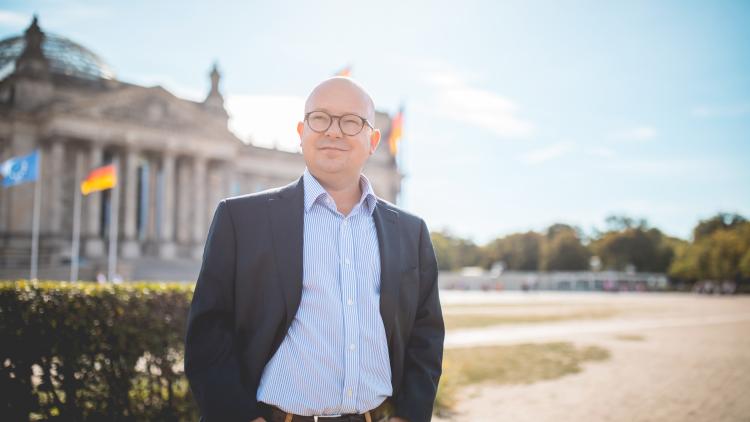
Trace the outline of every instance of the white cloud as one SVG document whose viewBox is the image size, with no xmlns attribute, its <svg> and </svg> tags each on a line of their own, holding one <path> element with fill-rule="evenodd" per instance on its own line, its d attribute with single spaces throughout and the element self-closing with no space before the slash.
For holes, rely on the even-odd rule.
<svg viewBox="0 0 750 422">
<path fill-rule="evenodd" d="M 696 117 L 706 118 L 717 117 L 738 117 L 750 115 L 750 104 L 737 104 L 739 105 L 717 106 L 706 106 L 704 105 L 695 107 L 691 112 L 692 115 Z"/>
<path fill-rule="evenodd" d="M 231 95 L 226 98 L 225 105 L 230 115 L 229 128 L 241 139 L 258 146 L 273 147 L 289 151 L 299 151 L 299 137 L 296 131 L 296 124 L 302 117 L 305 99 L 302 97 L 284 96 L 235 95 Z"/>
<path fill-rule="evenodd" d="M 654 139 L 657 135 L 657 132 L 655 128 L 648 126 L 640 126 L 618 132 L 613 135 L 614 139 L 624 141 L 646 141 Z"/>
<path fill-rule="evenodd" d="M 511 100 L 489 91 L 471 86 L 458 72 L 446 69 L 427 71 L 424 79 L 430 84 L 434 86 L 435 96 L 430 106 L 433 112 L 441 117 L 458 121 L 488 130 L 498 136 L 506 138 L 519 138 L 526 137 L 532 133 L 534 128 L 530 122 L 517 116 L 518 106 Z"/>
<path fill-rule="evenodd" d="M 563 155 L 572 149 L 573 144 L 568 142 L 560 142 L 548 146 L 532 150 L 527 152 L 520 157 L 520 160 L 525 163 L 533 165 L 543 163 L 559 157 Z"/>
<path fill-rule="evenodd" d="M 5 10 L 0 10 L 0 26 L 3 26 L 15 28 L 22 28 L 26 26 L 31 22 L 31 18 L 27 15 L 11 11 Z"/>
</svg>

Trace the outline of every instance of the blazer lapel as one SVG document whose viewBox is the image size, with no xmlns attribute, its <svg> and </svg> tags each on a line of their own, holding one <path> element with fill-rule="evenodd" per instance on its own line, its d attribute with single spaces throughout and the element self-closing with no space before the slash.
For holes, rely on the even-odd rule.
<svg viewBox="0 0 750 422">
<path fill-rule="evenodd" d="M 396 316 L 399 297 L 400 267 L 400 241 L 398 213 L 379 200 L 373 214 L 379 245 L 381 265 L 380 304 L 380 311 L 384 326 L 389 347 L 391 350 L 391 341 L 396 321 Z"/>
<path fill-rule="evenodd" d="M 274 254 L 286 305 L 286 329 L 288 329 L 298 309 L 301 300 L 303 269 L 303 247 L 304 193 L 303 180 L 301 177 L 297 182 L 281 189 L 278 194 L 269 198 L 269 209 L 272 226 Z"/>
</svg>

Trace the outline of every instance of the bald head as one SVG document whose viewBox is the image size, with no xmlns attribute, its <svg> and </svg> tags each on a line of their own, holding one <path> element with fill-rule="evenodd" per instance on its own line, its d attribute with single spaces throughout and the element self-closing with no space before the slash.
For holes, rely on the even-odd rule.
<svg viewBox="0 0 750 422">
<path fill-rule="evenodd" d="M 371 122 L 374 122 L 375 113 L 373 100 L 369 94 L 360 84 L 348 77 L 336 76 L 325 80 L 316 86 L 309 95 L 305 103 L 305 113 L 316 110 L 322 110 L 334 113 L 354 113 L 366 118 Z M 342 100 L 339 102 L 349 104 L 358 103 L 360 110 L 351 110 L 337 111 L 332 109 L 338 103 L 337 99 Z"/>
<path fill-rule="evenodd" d="M 333 77 L 322 82 L 313 89 L 305 102 L 305 118 L 297 124 L 297 131 L 300 137 L 300 144 L 306 165 L 310 172 L 329 192 L 347 190 L 352 194 L 360 191 L 360 175 L 368 159 L 376 150 L 380 140 L 380 131 L 372 126 L 375 114 L 373 100 L 361 85 L 346 77 Z M 362 122 L 344 116 L 353 114 L 366 119 L 370 123 L 359 126 L 359 132 L 351 134 L 345 133 L 341 123 L 343 118 L 348 128 L 352 128 L 352 122 L 358 124 Z M 314 124 L 319 130 L 313 130 L 309 121 L 311 112 L 323 112 L 329 115 L 328 119 L 318 113 Z M 358 199 L 360 195 L 353 195 L 353 199 Z M 327 124 L 326 130 L 321 129 Z M 331 121 L 330 117 L 337 118 Z"/>
</svg>

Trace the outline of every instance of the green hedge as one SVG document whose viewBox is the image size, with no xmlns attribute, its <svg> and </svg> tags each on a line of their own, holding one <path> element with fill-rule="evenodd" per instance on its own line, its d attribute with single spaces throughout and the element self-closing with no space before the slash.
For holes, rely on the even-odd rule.
<svg viewBox="0 0 750 422">
<path fill-rule="evenodd" d="M 116 285 L 89 283 L 0 281 L 0 412 L 3 420 L 105 420 L 109 421 L 162 420 L 198 420 L 198 413 L 183 371 L 183 349 L 186 321 L 193 285 L 170 283 L 129 283 Z"/>
</svg>

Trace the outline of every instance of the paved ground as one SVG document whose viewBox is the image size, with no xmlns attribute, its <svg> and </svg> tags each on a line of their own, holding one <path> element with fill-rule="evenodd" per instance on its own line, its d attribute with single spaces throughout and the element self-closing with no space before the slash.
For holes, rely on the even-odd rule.
<svg viewBox="0 0 750 422">
<path fill-rule="evenodd" d="M 446 347 L 470 347 L 476 344 L 505 344 L 566 340 L 580 346 L 595 345 L 609 350 L 612 356 L 608 361 L 587 363 L 581 373 L 528 385 L 502 386 L 487 384 L 469 387 L 462 391 L 454 421 L 750 421 L 750 297 L 711 297 L 688 295 L 634 294 L 534 294 L 530 296 L 519 294 L 460 294 L 447 292 L 443 295 L 447 313 L 451 305 L 466 303 L 489 312 L 497 304 L 526 308 L 532 312 L 546 313 L 549 309 L 607 307 L 618 310 L 613 318 L 506 326 L 450 332 L 446 339 Z"/>
</svg>

